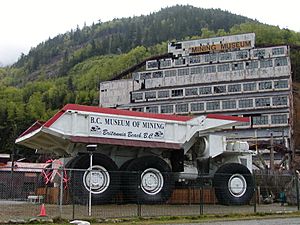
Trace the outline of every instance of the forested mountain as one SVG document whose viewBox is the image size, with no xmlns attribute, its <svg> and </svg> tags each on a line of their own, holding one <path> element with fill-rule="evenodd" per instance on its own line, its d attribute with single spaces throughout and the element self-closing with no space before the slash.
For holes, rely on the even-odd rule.
<svg viewBox="0 0 300 225">
<path fill-rule="evenodd" d="M 53 71 L 53 68 L 46 72 L 48 76 L 59 76 L 64 75 L 75 65 L 79 62 L 96 55 L 116 54 L 125 53 L 137 46 L 143 46 L 148 47 L 167 40 L 176 39 L 180 40 L 188 36 L 198 35 L 201 28 L 206 28 L 216 31 L 221 28 L 228 32 L 233 25 L 251 21 L 245 17 L 235 15 L 219 10 L 214 10 L 197 8 L 190 6 L 178 6 L 164 9 L 159 12 L 150 15 L 130 18 L 116 19 L 112 21 L 85 26 L 81 29 L 72 30 L 40 44 L 31 50 L 27 56 L 23 55 L 15 65 L 17 67 L 23 67 L 27 73 L 31 74 L 38 69 L 45 65 L 54 63 L 58 60 L 62 60 Z"/>
<path fill-rule="evenodd" d="M 28 55 L 22 55 L 18 61 L 12 67 L 0 68 L 0 152 L 10 152 L 16 137 L 36 120 L 46 120 L 66 103 L 75 103 L 91 105 L 98 105 L 98 90 L 99 82 L 105 80 L 148 57 L 167 52 L 167 42 L 174 40 L 186 40 L 190 39 L 252 32 L 256 32 L 256 44 L 261 45 L 288 44 L 295 46 L 300 46 L 300 34 L 289 30 L 262 24 L 244 17 L 236 15 L 217 9 L 203 9 L 190 6 L 174 6 L 146 16 L 117 19 L 103 23 L 102 22 L 67 32 L 46 41 L 31 49 Z M 300 65 L 299 61 L 300 57 L 299 50 L 292 50 L 293 63 L 294 73 L 294 80 L 296 80 Z M 24 157 L 26 153 L 18 145 L 17 152 L 19 157 Z"/>
</svg>

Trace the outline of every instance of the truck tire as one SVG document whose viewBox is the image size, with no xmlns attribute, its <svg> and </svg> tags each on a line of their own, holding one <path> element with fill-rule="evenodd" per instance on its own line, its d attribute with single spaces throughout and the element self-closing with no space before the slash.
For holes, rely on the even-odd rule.
<svg viewBox="0 0 300 225">
<path fill-rule="evenodd" d="M 93 159 L 92 186 L 91 190 L 92 196 L 92 204 L 94 205 L 108 203 L 112 202 L 116 193 L 119 191 L 119 187 L 120 181 L 119 177 L 118 168 L 114 161 L 108 157 L 104 155 L 100 154 L 94 154 Z M 84 155 L 74 159 L 77 162 L 71 166 L 75 169 L 81 169 L 72 171 L 71 182 L 70 186 L 74 203 L 79 204 L 85 204 L 89 201 L 90 176 L 90 172 L 88 169 L 90 166 L 90 155 Z"/>
<path fill-rule="evenodd" d="M 133 160 L 128 164 L 126 169 L 128 172 L 123 174 L 122 179 L 122 185 L 125 191 L 123 191 L 124 199 L 138 203 L 144 203 L 148 204 L 163 203 L 167 201 L 170 197 L 172 193 L 174 186 L 174 181 L 170 166 L 162 159 L 158 157 L 152 156 L 145 156 Z"/>
<path fill-rule="evenodd" d="M 219 203 L 226 205 L 241 205 L 248 204 L 252 197 L 254 192 L 254 184 L 253 177 L 251 173 L 246 166 L 236 163 L 229 163 L 231 164 L 226 164 L 220 167 L 216 172 L 214 176 L 213 184 L 215 189 L 215 193 Z"/>
</svg>

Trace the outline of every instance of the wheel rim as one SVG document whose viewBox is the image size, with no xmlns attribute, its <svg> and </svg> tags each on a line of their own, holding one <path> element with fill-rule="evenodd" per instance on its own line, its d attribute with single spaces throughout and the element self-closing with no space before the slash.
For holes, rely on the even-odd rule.
<svg viewBox="0 0 300 225">
<path fill-rule="evenodd" d="M 230 178 L 228 182 L 228 188 L 231 194 L 235 197 L 240 197 L 244 195 L 246 191 L 247 187 L 247 183 L 243 175 L 239 174 L 233 174 Z"/>
<path fill-rule="evenodd" d="M 98 194 L 102 193 L 109 187 L 110 181 L 110 177 L 108 172 L 104 167 L 97 165 L 96 165 L 92 167 L 92 171 L 89 169 L 84 173 L 83 180 L 84 185 L 87 191 L 90 191 L 90 183 L 91 185 L 91 192 L 94 194 Z"/>
<path fill-rule="evenodd" d="M 145 193 L 150 195 L 154 195 L 158 193 L 162 190 L 164 183 L 164 181 L 163 176 L 160 171 L 154 168 L 147 168 L 141 175 L 141 188 Z"/>
</svg>

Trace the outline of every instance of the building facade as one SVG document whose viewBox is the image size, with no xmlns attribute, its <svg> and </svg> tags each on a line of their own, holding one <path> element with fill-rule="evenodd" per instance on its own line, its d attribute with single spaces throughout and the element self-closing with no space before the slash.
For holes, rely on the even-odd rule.
<svg viewBox="0 0 300 225">
<path fill-rule="evenodd" d="M 124 79 L 100 83 L 100 107 L 113 107 L 145 112 L 189 115 L 218 114 L 232 115 L 251 118 L 251 123 L 221 132 L 226 132 L 228 137 L 245 139 L 257 149 L 266 149 L 275 146 L 276 155 L 280 160 L 287 151 L 293 149 L 292 138 L 292 132 L 293 128 L 292 119 L 293 106 L 292 91 L 291 66 L 288 46 L 277 46 L 262 48 L 255 48 L 255 33 L 244 34 L 173 43 L 169 43 L 168 48 L 169 57 L 161 59 L 147 61 L 144 71 L 133 73 L 131 79 Z"/>
</svg>

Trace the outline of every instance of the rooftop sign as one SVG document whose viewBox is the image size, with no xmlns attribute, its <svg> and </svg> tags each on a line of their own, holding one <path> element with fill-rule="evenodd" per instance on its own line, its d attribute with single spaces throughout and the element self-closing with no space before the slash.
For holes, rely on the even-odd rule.
<svg viewBox="0 0 300 225">
<path fill-rule="evenodd" d="M 255 42 L 255 33 L 249 33 L 245 34 L 233 35 L 228 36 L 216 37 L 202 39 L 192 40 L 177 42 L 172 42 L 168 44 L 168 53 L 171 53 L 176 56 L 186 56 L 190 54 L 197 54 L 213 52 L 231 51 L 234 50 L 250 49 L 254 48 Z"/>
<path fill-rule="evenodd" d="M 222 44 L 218 44 L 204 45 L 191 47 L 189 48 L 189 52 L 192 54 L 196 54 L 210 52 L 228 51 L 237 49 L 246 48 L 251 48 L 252 45 L 250 40 L 246 40 L 248 41 L 242 41 L 227 43 Z"/>
</svg>

